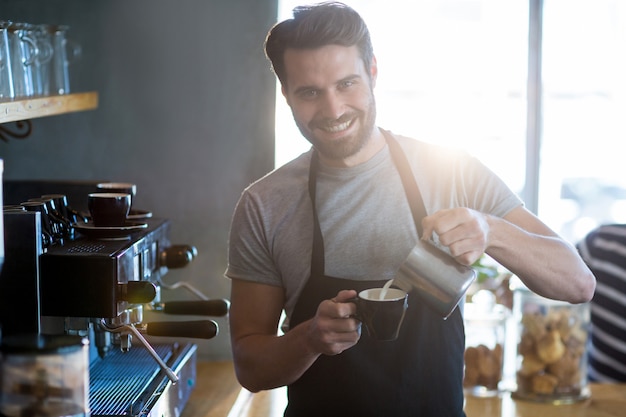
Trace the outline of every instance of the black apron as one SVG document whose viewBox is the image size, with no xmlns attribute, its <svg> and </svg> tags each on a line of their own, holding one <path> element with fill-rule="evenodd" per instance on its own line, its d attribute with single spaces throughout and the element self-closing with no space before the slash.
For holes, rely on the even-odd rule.
<svg viewBox="0 0 626 417">
<path fill-rule="evenodd" d="M 380 342 L 370 338 L 364 327 L 358 344 L 340 354 L 332 356 L 321 355 L 300 378 L 288 387 L 288 404 L 284 415 L 290 417 L 314 416 L 318 417 L 339 416 L 374 416 L 395 417 L 399 416 L 452 417 L 464 416 L 462 383 L 463 373 L 464 334 L 462 318 L 458 307 L 446 321 L 427 307 L 413 290 L 408 299 L 409 306 L 397 340 Z M 314 153 L 312 158 L 309 179 L 309 189 L 313 206 L 314 224 L 311 275 L 299 298 L 290 321 L 292 327 L 313 317 L 320 302 L 334 297 L 338 291 L 346 289 L 361 290 L 384 285 L 385 281 L 360 281 L 324 276 L 324 245 L 315 205 L 315 196 L 318 156 Z M 422 234 L 421 219 L 426 214 L 421 195 L 405 155 L 397 141 L 389 133 L 384 132 L 394 163 L 400 174 L 419 236 Z"/>
</svg>

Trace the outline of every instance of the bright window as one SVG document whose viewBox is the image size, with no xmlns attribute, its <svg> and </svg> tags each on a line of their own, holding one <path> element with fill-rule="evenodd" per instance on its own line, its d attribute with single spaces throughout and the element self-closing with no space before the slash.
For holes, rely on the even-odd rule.
<svg viewBox="0 0 626 417">
<path fill-rule="evenodd" d="M 539 195 L 539 215 L 554 228 L 571 240 L 578 241 L 592 228 L 602 223 L 626 223 L 626 170 L 624 166 L 624 146 L 626 135 L 626 3 L 622 0 L 544 0 L 543 49 L 543 130 Z"/>
<path fill-rule="evenodd" d="M 620 143 L 624 141 L 626 90 L 626 41 L 625 0 L 546 0 L 543 9 L 543 95 L 539 157 L 529 153 L 527 162 L 527 81 L 529 53 L 529 0 L 346 0 L 348 4 L 359 12 L 368 24 L 379 66 L 379 75 L 376 90 L 378 125 L 403 135 L 467 149 L 503 178 L 508 185 L 523 197 L 530 192 L 538 207 L 532 207 L 544 221 L 572 242 L 579 240 L 595 224 L 608 222 L 626 222 L 626 176 L 620 168 Z M 298 132 L 285 101 L 277 90 L 276 165 L 281 165 L 310 147 Z M 281 0 L 279 7 L 279 21 L 290 17 L 292 9 L 303 1 Z M 526 184 L 526 166 L 536 167 L 539 185 L 538 190 Z"/>
</svg>

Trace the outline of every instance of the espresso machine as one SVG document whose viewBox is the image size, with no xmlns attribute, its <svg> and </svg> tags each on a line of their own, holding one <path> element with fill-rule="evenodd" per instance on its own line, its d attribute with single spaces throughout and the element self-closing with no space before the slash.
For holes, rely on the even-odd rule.
<svg viewBox="0 0 626 417">
<path fill-rule="evenodd" d="M 179 417 L 195 384 L 197 347 L 193 339 L 210 339 L 218 334 L 218 325 L 211 317 L 225 316 L 229 309 L 229 300 L 208 298 L 188 284 L 181 283 L 193 292 L 199 300 L 162 302 L 161 293 L 171 287 L 161 280 L 170 268 L 184 268 L 198 254 L 192 245 L 175 245 L 170 242 L 170 220 L 154 217 L 147 211 L 130 211 L 128 227 L 108 229 L 85 227 L 91 223 L 86 206 L 87 194 L 97 192 L 96 181 L 8 181 L 4 180 L 4 210 L 5 258 L 0 277 L 0 324 L 3 368 L 0 404 L 0 414 L 8 416 L 42 416 L 57 417 L 70 415 Z M 142 315 L 147 310 L 157 312 L 162 321 L 145 322 Z M 201 316 L 202 320 L 171 320 L 173 315 Z M 62 408 L 72 400 L 85 403 Z M 85 357 L 86 367 L 75 367 Z M 81 385 L 81 374 L 87 382 Z"/>
</svg>

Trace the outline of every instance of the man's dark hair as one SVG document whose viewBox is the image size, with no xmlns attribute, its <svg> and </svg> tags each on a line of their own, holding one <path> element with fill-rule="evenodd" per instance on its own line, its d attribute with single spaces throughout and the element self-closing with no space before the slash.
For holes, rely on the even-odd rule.
<svg viewBox="0 0 626 417">
<path fill-rule="evenodd" d="M 365 23 L 358 13 L 345 4 L 337 2 L 325 2 L 319 4 L 307 6 L 299 6 L 293 9 L 294 17 L 277 24 L 269 31 L 265 43 L 265 52 L 272 65 L 273 70 L 283 86 L 286 86 L 286 76 L 284 62 L 284 51 L 289 48 L 300 49 L 315 49 L 327 45 L 356 46 L 367 70 L 369 69 L 373 59 L 373 50 L 368 29 Z"/>
</svg>

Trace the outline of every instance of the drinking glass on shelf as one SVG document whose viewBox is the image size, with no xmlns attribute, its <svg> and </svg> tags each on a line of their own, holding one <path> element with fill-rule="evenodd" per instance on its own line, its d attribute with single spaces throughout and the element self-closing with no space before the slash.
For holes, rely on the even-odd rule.
<svg viewBox="0 0 626 417">
<path fill-rule="evenodd" d="M 8 28 L 11 22 L 7 21 L 0 21 L 0 100 L 13 98 L 15 95 L 13 84 L 11 62 L 11 56 L 9 51 L 8 32 Z"/>
<path fill-rule="evenodd" d="M 53 53 L 53 47 L 51 41 L 51 37 L 48 30 L 48 25 L 29 25 L 27 30 L 30 37 L 35 40 L 36 44 L 37 50 L 33 64 L 32 74 L 33 84 L 33 95 L 37 96 L 50 95 L 50 86 L 51 68 Z"/>
<path fill-rule="evenodd" d="M 81 54 L 81 48 L 79 44 L 66 36 L 70 26 L 65 25 L 49 24 L 42 24 L 38 26 L 38 38 L 40 53 L 42 48 L 47 48 L 50 52 L 50 59 L 46 59 L 48 54 L 44 52 L 40 59 L 41 91 L 42 95 L 57 95 L 68 94 L 70 91 L 70 77 L 69 70 L 70 64 L 79 58 Z"/>
<path fill-rule="evenodd" d="M 67 33 L 69 26 L 63 25 L 50 25 L 48 29 L 50 33 L 53 50 L 53 58 L 51 67 L 50 88 L 50 94 L 66 94 L 70 93 L 70 65 L 76 61 L 81 56 L 82 50 L 80 45 L 72 39 L 68 38 Z"/>
<path fill-rule="evenodd" d="M 33 69 L 37 55 L 39 52 L 36 41 L 32 36 L 31 29 L 31 25 L 24 23 L 11 23 L 8 27 L 8 40 L 15 97 L 26 97 L 34 95 L 33 73 Z"/>
</svg>

